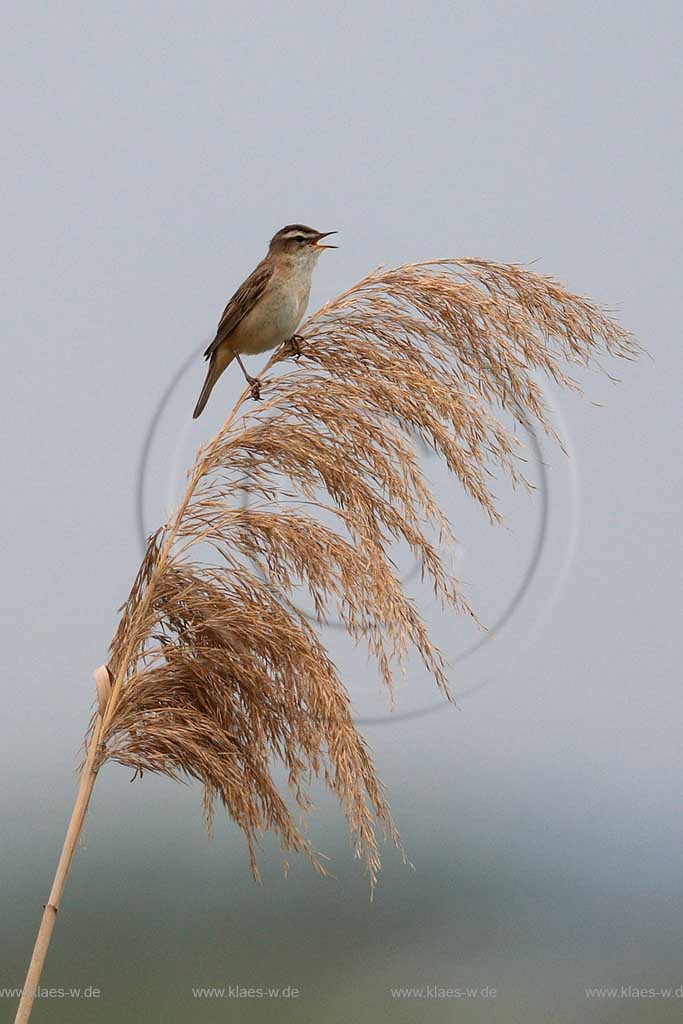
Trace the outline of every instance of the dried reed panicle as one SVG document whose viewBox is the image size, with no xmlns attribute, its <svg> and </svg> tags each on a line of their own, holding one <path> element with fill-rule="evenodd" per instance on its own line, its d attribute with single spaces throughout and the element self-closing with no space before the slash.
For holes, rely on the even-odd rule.
<svg viewBox="0 0 683 1024">
<path fill-rule="evenodd" d="M 152 537 L 112 645 L 110 667 L 117 682 L 103 724 L 99 763 L 109 757 L 133 768 L 202 781 L 208 819 L 218 798 L 247 837 L 255 875 L 255 844 L 261 832 L 274 829 L 286 849 L 303 850 L 324 870 L 272 776 L 273 759 L 285 765 L 292 800 L 304 813 L 311 806 L 306 789 L 312 777 L 322 775 L 342 803 L 354 840 L 374 883 L 379 865 L 375 822 L 397 842 L 387 803 L 367 748 L 353 725 L 349 697 L 316 631 L 294 604 L 301 585 L 309 592 L 319 623 L 335 610 L 351 635 L 368 646 L 387 685 L 410 647 L 416 649 L 446 695 L 446 667 L 397 576 L 391 553 L 397 541 L 408 545 L 441 602 L 469 611 L 444 557 L 452 530 L 432 497 L 415 455 L 418 437 L 435 452 L 494 521 L 498 516 L 489 484 L 497 468 L 520 480 L 518 442 L 496 417 L 503 408 L 520 421 L 534 420 L 551 430 L 536 372 L 541 371 L 563 386 L 576 387 L 565 365 L 586 364 L 599 351 L 630 358 L 638 351 L 634 340 L 590 301 L 567 292 L 558 282 L 516 266 L 460 259 L 376 271 L 310 317 L 303 328 L 303 359 L 265 380 L 264 401 L 256 407 L 243 398 L 213 441 L 199 452 L 178 514 Z"/>
</svg>

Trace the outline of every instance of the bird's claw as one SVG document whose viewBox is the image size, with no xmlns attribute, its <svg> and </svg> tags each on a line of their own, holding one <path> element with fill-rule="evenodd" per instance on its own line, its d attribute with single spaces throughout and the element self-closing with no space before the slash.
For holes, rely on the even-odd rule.
<svg viewBox="0 0 683 1024">
<path fill-rule="evenodd" d="M 250 386 L 250 390 L 251 396 L 253 400 L 257 401 L 261 399 L 261 381 L 257 378 L 249 378 L 248 382 Z"/>
<path fill-rule="evenodd" d="M 288 349 L 296 360 L 300 358 L 302 354 L 301 342 L 304 340 L 302 336 L 298 334 L 294 334 L 288 341 L 286 345 Z"/>
</svg>

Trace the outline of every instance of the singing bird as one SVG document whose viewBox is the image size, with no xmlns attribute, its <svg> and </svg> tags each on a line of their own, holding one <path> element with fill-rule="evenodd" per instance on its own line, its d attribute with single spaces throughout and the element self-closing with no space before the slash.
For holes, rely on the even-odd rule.
<svg viewBox="0 0 683 1024">
<path fill-rule="evenodd" d="M 257 354 L 293 339 L 308 304 L 313 270 L 322 251 L 337 247 L 320 242 L 336 232 L 321 232 L 301 224 L 290 224 L 278 231 L 270 241 L 268 253 L 230 299 L 218 325 L 216 335 L 204 354 L 209 363 L 206 379 L 193 414 L 193 419 L 200 416 L 217 381 L 233 359 L 237 360 L 256 400 L 260 397 L 260 381 L 248 374 L 239 354 Z"/>
</svg>

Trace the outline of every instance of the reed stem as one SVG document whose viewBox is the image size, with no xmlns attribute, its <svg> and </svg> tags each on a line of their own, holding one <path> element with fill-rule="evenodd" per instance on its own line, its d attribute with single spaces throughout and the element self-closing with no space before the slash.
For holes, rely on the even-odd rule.
<svg viewBox="0 0 683 1024">
<path fill-rule="evenodd" d="M 15 1019 L 15 1024 L 24 1024 L 29 1020 L 58 911 L 66 879 L 81 832 L 97 773 L 95 762 L 102 729 L 102 717 L 98 715 L 95 722 L 80 780 L 76 798 L 50 893 L 44 909 L 33 952 Z"/>
</svg>

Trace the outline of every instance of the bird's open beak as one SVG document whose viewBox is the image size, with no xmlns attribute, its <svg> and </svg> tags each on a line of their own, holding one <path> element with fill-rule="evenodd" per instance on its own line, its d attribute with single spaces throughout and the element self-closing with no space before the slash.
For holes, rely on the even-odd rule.
<svg viewBox="0 0 683 1024">
<path fill-rule="evenodd" d="M 336 231 L 332 231 L 328 232 L 319 234 L 317 238 L 311 243 L 314 247 L 324 249 L 333 249 L 338 247 L 334 245 L 320 245 L 321 239 L 325 238 L 337 233 Z"/>
</svg>

